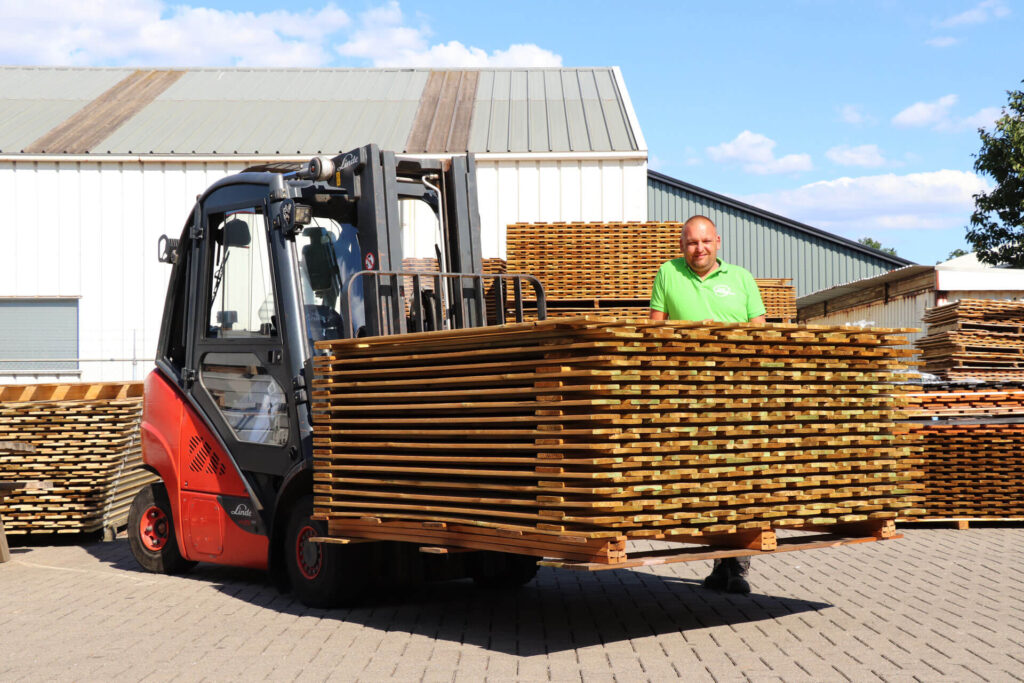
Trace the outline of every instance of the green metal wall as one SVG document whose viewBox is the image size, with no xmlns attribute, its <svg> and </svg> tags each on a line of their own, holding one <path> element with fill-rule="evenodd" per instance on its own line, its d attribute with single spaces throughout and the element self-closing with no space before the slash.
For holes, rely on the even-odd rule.
<svg viewBox="0 0 1024 683">
<path fill-rule="evenodd" d="M 653 172 L 648 173 L 648 220 L 657 222 L 668 221 L 684 221 L 694 215 L 706 215 L 717 225 L 723 244 L 720 255 L 725 261 L 743 266 L 760 278 L 792 278 L 798 297 L 827 288 L 873 276 L 911 263 L 838 236 L 757 209 L 751 206 Z"/>
</svg>

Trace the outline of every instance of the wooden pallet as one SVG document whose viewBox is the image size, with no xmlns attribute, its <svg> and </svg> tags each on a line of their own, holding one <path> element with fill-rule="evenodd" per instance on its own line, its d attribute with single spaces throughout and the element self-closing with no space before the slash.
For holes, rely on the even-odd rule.
<svg viewBox="0 0 1024 683">
<path fill-rule="evenodd" d="M 708 560 L 821 548 L 899 538 L 892 519 L 824 526 L 808 525 L 795 529 L 813 534 L 779 538 L 772 528 L 750 529 L 731 533 L 651 536 L 647 540 L 668 540 L 676 544 L 669 549 L 628 552 L 626 536 L 591 538 L 568 534 L 536 534 L 513 528 L 497 527 L 490 528 L 441 522 L 409 522 L 367 517 L 356 519 L 332 519 L 329 523 L 329 535 L 315 540 L 336 543 L 362 542 L 368 540 L 388 540 L 420 544 L 422 553 L 443 554 L 479 550 L 524 554 L 544 558 L 538 563 L 542 566 L 589 571 L 640 567 L 691 561 Z M 684 549 L 681 545 L 697 546 Z"/>
<path fill-rule="evenodd" d="M 963 388 L 923 386 L 906 394 L 909 417 L 923 421 L 910 426 L 921 439 L 922 448 L 921 507 L 924 512 L 922 519 L 974 518 L 978 519 L 1007 520 L 1024 516 L 1024 386 L 989 387 L 975 384 Z"/>
<path fill-rule="evenodd" d="M 5 500 L 0 513 L 4 516 L 8 535 L 52 533 L 86 533 L 123 527 L 131 500 L 140 487 L 157 479 L 142 468 L 139 429 L 142 383 L 101 383 L 0 386 L 0 442 L 15 441 L 30 448 L 0 450 L 0 481 L 19 483 Z"/>
<path fill-rule="evenodd" d="M 901 405 L 895 381 L 907 367 L 898 331 L 857 331 L 841 328 L 643 322 L 629 325 L 608 318 L 579 318 L 536 323 L 323 343 L 318 348 L 331 354 L 314 359 L 314 473 L 317 515 L 335 525 L 369 517 L 385 522 L 435 523 L 589 539 L 691 537 L 884 519 L 913 509 L 914 440 L 892 420 Z"/>
<path fill-rule="evenodd" d="M 927 334 L 916 341 L 916 346 L 922 350 L 923 371 L 947 379 L 1024 380 L 1024 301 L 1009 301 L 974 299 L 965 299 L 950 304 L 929 309 L 921 319 L 928 326 Z"/>
</svg>

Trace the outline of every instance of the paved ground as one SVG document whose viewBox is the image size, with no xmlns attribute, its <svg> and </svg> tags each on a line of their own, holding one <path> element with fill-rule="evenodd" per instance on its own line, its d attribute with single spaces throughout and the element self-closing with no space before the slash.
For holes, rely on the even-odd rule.
<svg viewBox="0 0 1024 683">
<path fill-rule="evenodd" d="M 990 528 L 965 530 L 913 528 L 899 541 L 786 554 L 754 561 L 753 596 L 739 597 L 706 592 L 698 586 L 708 563 L 690 563 L 645 570 L 584 574 L 546 569 L 519 594 L 479 592 L 468 582 L 436 584 L 407 597 L 352 610 L 313 611 L 274 590 L 261 573 L 202 565 L 184 578 L 145 574 L 136 567 L 125 541 L 13 549 L 14 561 L 0 566 L 0 680 L 302 680 L 588 680 L 921 681 L 1024 680 L 1024 529 Z"/>
</svg>

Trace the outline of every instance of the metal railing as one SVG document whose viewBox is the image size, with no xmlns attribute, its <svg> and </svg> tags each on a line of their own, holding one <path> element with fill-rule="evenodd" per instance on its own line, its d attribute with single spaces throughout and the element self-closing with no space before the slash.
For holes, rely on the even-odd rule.
<svg viewBox="0 0 1024 683">
<path fill-rule="evenodd" d="M 543 286 L 535 276 L 521 274 L 452 273 L 405 271 L 363 270 L 352 274 L 345 286 L 345 293 L 342 297 L 342 316 L 349 338 L 359 335 L 352 318 L 354 285 L 358 277 L 370 279 L 369 287 L 364 280 L 363 293 L 364 319 L 380 327 L 376 330 L 368 329 L 366 333 L 380 335 L 485 326 L 489 324 L 485 282 L 492 279 L 491 297 L 493 304 L 494 324 L 505 324 L 511 316 L 517 323 L 525 320 L 524 282 L 532 287 L 538 321 L 547 318 L 546 299 Z"/>
</svg>

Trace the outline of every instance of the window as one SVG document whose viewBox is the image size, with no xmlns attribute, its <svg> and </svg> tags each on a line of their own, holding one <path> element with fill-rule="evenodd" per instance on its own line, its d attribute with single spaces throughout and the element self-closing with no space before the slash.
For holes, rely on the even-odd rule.
<svg viewBox="0 0 1024 683">
<path fill-rule="evenodd" d="M 79 357 L 78 323 L 78 299 L 16 298 L 0 298 L 0 374 L 8 375 L 49 373 L 58 374 L 76 374 L 79 369 L 79 363 L 67 360 Z M 60 361 L 46 359 L 65 359 Z M 2 359 L 19 359 L 6 361 Z"/>
<path fill-rule="evenodd" d="M 296 246 L 299 257 L 302 292 L 308 334 L 311 342 L 348 336 L 354 331 L 358 331 L 365 323 L 363 303 L 363 282 L 361 278 L 352 280 L 352 276 L 362 268 L 357 229 L 353 225 L 340 223 L 328 218 L 316 218 L 313 225 L 308 226 L 296 238 Z M 352 318 L 351 329 L 346 330 L 342 321 L 343 299 L 347 300 Z"/>
<path fill-rule="evenodd" d="M 276 314 L 264 219 L 260 207 L 226 214 L 213 233 L 217 246 L 214 259 L 214 268 L 207 336 L 220 338 L 268 337 L 277 335 Z"/>
<path fill-rule="evenodd" d="M 200 379 L 238 439 L 242 441 L 280 446 L 288 443 L 288 420 L 286 395 L 278 382 L 273 378 L 257 356 L 252 353 L 209 353 L 202 357 L 200 369 Z"/>
</svg>

